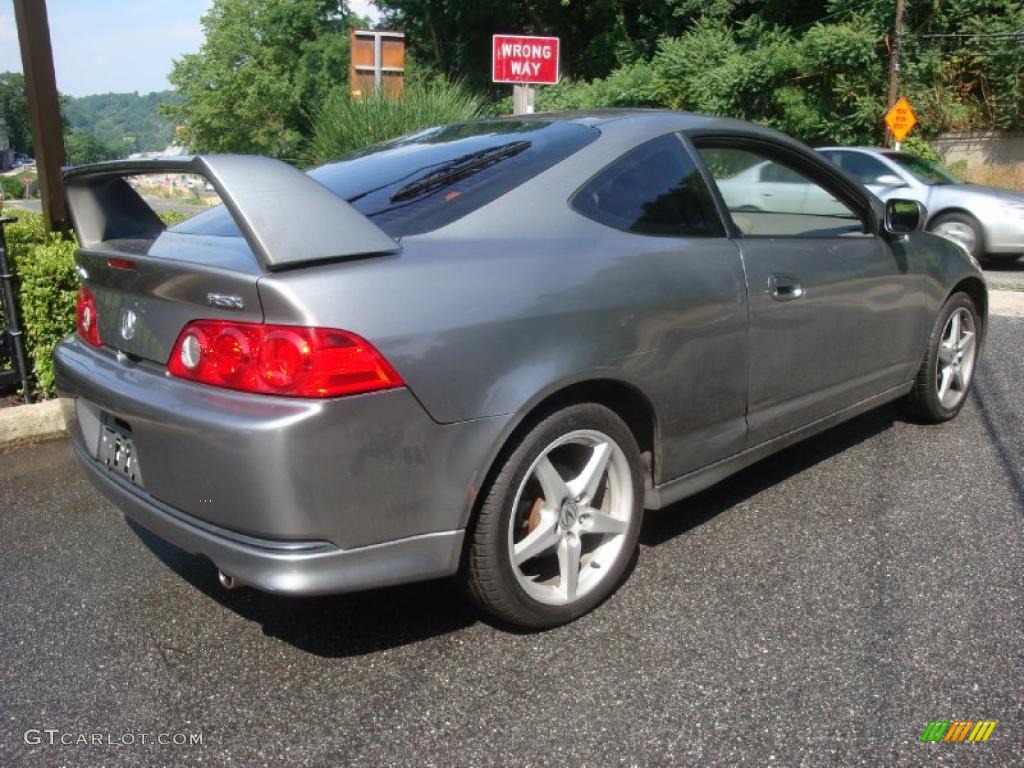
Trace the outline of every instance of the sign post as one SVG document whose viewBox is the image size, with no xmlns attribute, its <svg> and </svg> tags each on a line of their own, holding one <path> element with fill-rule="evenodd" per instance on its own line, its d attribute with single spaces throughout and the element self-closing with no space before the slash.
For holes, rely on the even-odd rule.
<svg viewBox="0 0 1024 768">
<path fill-rule="evenodd" d="M 557 84 L 559 77 L 559 37 L 548 37 L 494 34 L 492 40 L 492 81 L 496 83 L 510 83 L 514 85 L 513 98 L 513 114 L 528 114 L 534 111 L 534 97 L 531 84 Z"/>
<path fill-rule="evenodd" d="M 918 123 L 915 113 L 907 97 L 900 97 L 893 106 L 886 114 L 884 120 L 894 141 L 894 148 L 899 151 L 901 142 Z"/>
</svg>

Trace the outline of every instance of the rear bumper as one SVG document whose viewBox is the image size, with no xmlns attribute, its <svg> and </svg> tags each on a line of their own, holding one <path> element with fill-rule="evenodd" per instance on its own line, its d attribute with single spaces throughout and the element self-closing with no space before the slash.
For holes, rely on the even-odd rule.
<svg viewBox="0 0 1024 768">
<path fill-rule="evenodd" d="M 118 361 L 111 353 L 94 349 L 73 338 L 59 344 L 54 355 L 58 390 L 75 402 L 72 437 L 80 457 L 106 493 L 141 523 L 159 533 L 168 527 L 153 510 L 194 527 L 210 526 L 231 541 L 255 539 L 259 551 L 315 541 L 333 547 L 336 555 L 317 554 L 318 569 L 347 553 L 382 544 L 393 546 L 427 535 L 451 539 L 466 525 L 473 501 L 507 417 L 498 417 L 447 424 L 436 424 L 406 388 L 330 400 L 310 400 L 254 395 L 205 386 L 167 376 L 159 365 Z M 140 486 L 118 487 L 97 460 L 101 417 L 119 418 L 131 432 L 142 477 Z M 169 538 L 185 548 L 206 553 L 228 573 L 231 562 L 221 562 L 190 537 Z M 414 568 L 421 579 L 438 574 L 438 567 Z M 223 560 L 233 548 L 215 551 Z"/>
<path fill-rule="evenodd" d="M 297 541 L 263 540 L 221 529 L 173 509 L 111 474 L 78 444 L 73 444 L 76 457 L 92 483 L 131 519 L 161 538 L 191 553 L 207 556 L 220 571 L 234 578 L 236 582 L 273 593 L 296 595 L 317 595 L 373 588 L 451 575 L 457 570 L 464 534 L 462 530 L 436 532 L 344 551 L 324 541 Z"/>
</svg>

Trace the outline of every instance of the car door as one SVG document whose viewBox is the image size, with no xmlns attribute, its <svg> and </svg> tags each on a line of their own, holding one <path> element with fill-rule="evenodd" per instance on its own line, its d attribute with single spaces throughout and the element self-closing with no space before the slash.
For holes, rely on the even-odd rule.
<svg viewBox="0 0 1024 768">
<path fill-rule="evenodd" d="M 920 279 L 909 270 L 905 243 L 890 243 L 878 235 L 863 194 L 833 177 L 817 158 L 810 159 L 790 147 L 763 141 L 702 137 L 695 140 L 698 153 L 716 183 L 736 167 L 770 159 L 800 177 L 810 190 L 808 198 L 834 201 L 826 213 L 780 206 L 755 212 L 727 209 L 745 267 L 749 306 L 748 445 L 767 441 L 909 381 L 919 361 L 922 299 Z"/>
<path fill-rule="evenodd" d="M 748 325 L 743 265 L 738 247 L 730 237 L 697 158 L 685 146 L 680 136 L 674 133 L 658 137 L 625 153 L 598 172 L 574 194 L 570 205 L 579 214 L 601 225 L 604 247 L 623 248 L 615 269 L 604 270 L 599 276 L 612 294 L 628 302 L 646 296 L 616 334 L 630 329 L 637 335 L 631 352 L 616 364 L 631 372 L 657 412 L 661 449 L 655 470 L 665 482 L 741 451 L 746 443 Z"/>
</svg>

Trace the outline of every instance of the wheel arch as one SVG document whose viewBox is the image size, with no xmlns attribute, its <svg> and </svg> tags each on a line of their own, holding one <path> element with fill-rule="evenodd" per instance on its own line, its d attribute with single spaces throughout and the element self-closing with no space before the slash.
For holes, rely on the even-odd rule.
<svg viewBox="0 0 1024 768">
<path fill-rule="evenodd" d="M 973 276 L 969 276 L 959 281 L 952 289 L 947 296 L 947 299 L 955 293 L 960 292 L 966 293 L 972 300 L 978 309 L 981 316 L 983 337 L 987 327 L 988 313 L 988 294 L 984 283 L 980 278 Z"/>
<path fill-rule="evenodd" d="M 652 490 L 660 457 L 660 434 L 655 410 L 649 398 L 635 385 L 624 380 L 605 376 L 569 382 L 540 394 L 524 406 L 503 432 L 482 471 L 476 493 L 466 511 L 465 525 L 470 524 L 487 488 L 507 457 L 515 448 L 519 439 L 535 425 L 552 413 L 572 405 L 591 402 L 601 404 L 613 411 L 624 421 L 636 440 L 644 463 L 644 490 Z"/>
</svg>

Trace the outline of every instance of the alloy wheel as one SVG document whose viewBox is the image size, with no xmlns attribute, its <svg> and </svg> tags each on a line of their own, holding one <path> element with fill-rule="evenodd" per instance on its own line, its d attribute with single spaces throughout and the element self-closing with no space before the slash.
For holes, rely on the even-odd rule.
<svg viewBox="0 0 1024 768">
<path fill-rule="evenodd" d="M 612 566 L 623 554 L 634 506 L 632 478 L 628 461 L 621 447 L 608 435 L 596 430 L 576 430 L 561 437 L 546 447 L 533 462 L 518 488 L 508 529 L 508 554 L 517 582 L 531 598 L 549 605 L 568 605 L 590 593 L 613 572 Z"/>
<path fill-rule="evenodd" d="M 967 393 L 975 366 L 977 343 L 974 317 L 968 309 L 961 307 L 953 312 L 948 319 L 941 335 L 936 363 L 935 380 L 938 397 L 943 407 L 950 409 L 957 407 Z"/>
</svg>

